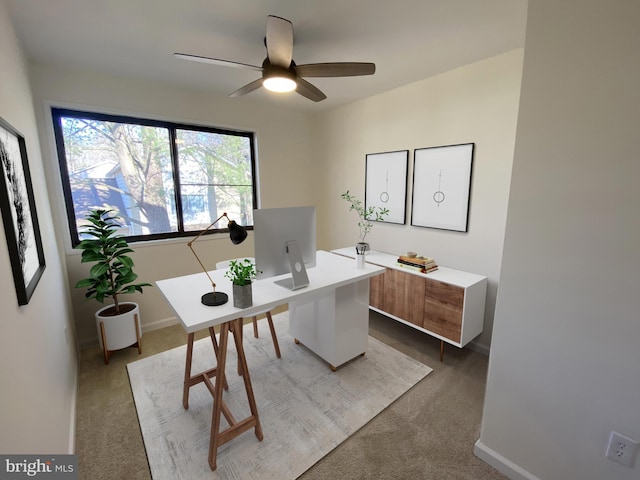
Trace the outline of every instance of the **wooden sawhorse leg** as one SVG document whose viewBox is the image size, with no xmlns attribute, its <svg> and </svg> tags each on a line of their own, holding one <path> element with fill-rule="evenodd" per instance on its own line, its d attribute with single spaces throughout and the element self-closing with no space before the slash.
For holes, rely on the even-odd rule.
<svg viewBox="0 0 640 480">
<path fill-rule="evenodd" d="M 263 438 L 262 431 L 245 356 L 241 337 L 242 325 L 241 320 L 235 320 L 221 324 L 220 345 L 216 343 L 214 328 L 209 329 L 212 340 L 217 362 L 216 367 L 191 376 L 191 369 L 194 334 L 189 332 L 188 337 L 183 394 L 183 405 L 186 410 L 188 405 L 189 390 L 191 386 L 204 382 L 213 397 L 213 408 L 208 461 L 212 470 L 216 470 L 216 459 L 218 447 L 250 429 L 255 427 L 255 435 L 261 442 Z M 228 389 L 225 372 L 228 338 L 230 330 L 233 336 L 238 355 L 238 366 L 243 378 L 251 415 L 238 423 L 222 398 L 223 388 Z M 221 413 L 230 425 L 225 430 L 220 431 Z M 215 376 L 215 384 L 210 380 Z"/>
<path fill-rule="evenodd" d="M 276 355 L 277 358 L 281 358 L 281 355 L 277 338 L 273 322 L 272 316 L 270 311 L 269 310 L 266 314 L 266 315 L 274 346 Z"/>
<path fill-rule="evenodd" d="M 214 388 L 214 406 L 212 418 L 209 453 L 209 463 L 212 470 L 216 470 L 216 457 L 218 447 L 238 436 L 251 428 L 255 428 L 255 434 L 259 441 L 263 440 L 263 435 L 249 374 L 242 342 L 242 318 L 221 324 L 220 342 L 216 380 L 216 386 L 224 382 L 225 374 L 226 355 L 229 330 L 233 335 L 238 357 L 238 362 L 241 369 L 251 415 L 238 422 L 224 411 L 228 411 L 222 399 L 222 389 Z M 222 412 L 231 426 L 220 432 L 220 416 Z"/>
<path fill-rule="evenodd" d="M 189 390 L 191 386 L 203 382 L 205 374 L 209 378 L 215 375 L 216 369 L 214 368 L 197 374 L 192 376 L 191 374 L 194 333 L 188 333 L 186 360 L 183 390 L 183 408 L 188 409 Z M 219 353 L 219 349 L 215 334 L 214 328 L 210 326 L 209 331 L 210 337 L 212 341 L 214 353 L 217 359 Z M 225 378 L 224 387 L 228 391 L 228 385 Z"/>
</svg>

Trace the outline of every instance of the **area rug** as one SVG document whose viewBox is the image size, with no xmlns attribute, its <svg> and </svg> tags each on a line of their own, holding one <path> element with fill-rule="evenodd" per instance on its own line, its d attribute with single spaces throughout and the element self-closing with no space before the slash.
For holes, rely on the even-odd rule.
<svg viewBox="0 0 640 480">
<path fill-rule="evenodd" d="M 370 336 L 367 353 L 333 372 L 324 361 L 301 345 L 296 345 L 288 333 L 288 312 L 273 316 L 282 358 L 277 360 L 266 320 L 259 321 L 259 338 L 254 338 L 251 324 L 245 326 L 244 346 L 264 437 L 263 441 L 257 441 L 253 428 L 218 449 L 216 470 L 212 471 L 207 462 L 213 399 L 203 383 L 191 388 L 188 411 L 182 407 L 182 390 L 186 345 L 131 363 L 127 367 L 141 430 L 153 479 L 241 479 L 278 480 L 295 479 L 373 418 L 431 372 L 430 368 Z M 224 398 L 236 419 L 246 418 L 249 412 L 242 379 L 237 375 L 237 356 L 231 338 L 226 368 L 229 390 L 224 392 Z M 193 372 L 203 371 L 216 365 L 210 338 L 205 338 L 194 343 Z M 229 426 L 222 416 L 222 428 Z"/>
</svg>

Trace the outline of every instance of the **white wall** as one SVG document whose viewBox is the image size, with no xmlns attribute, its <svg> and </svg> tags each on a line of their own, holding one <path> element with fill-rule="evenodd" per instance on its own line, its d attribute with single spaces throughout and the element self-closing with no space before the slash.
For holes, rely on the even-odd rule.
<svg viewBox="0 0 640 480">
<path fill-rule="evenodd" d="M 209 96 L 200 92 L 190 92 L 156 84 L 116 78 L 89 72 L 64 69 L 43 65 L 32 65 L 30 71 L 45 163 L 47 168 L 51 203 L 54 209 L 57 236 L 61 245 L 70 248 L 50 113 L 51 105 L 207 125 L 253 131 L 257 132 L 257 153 L 260 182 L 259 195 L 262 207 L 278 207 L 316 204 L 315 164 L 310 155 L 310 120 L 308 114 L 285 110 L 276 106 L 257 103 L 246 97 L 239 99 Z M 200 267 L 186 245 L 187 239 L 151 243 L 147 242 L 131 244 L 136 251 L 133 257 L 140 280 L 150 282 L 174 276 L 199 272 Z M 80 344 L 85 345 L 98 342 L 93 314 L 102 305 L 93 300 L 84 300 L 84 291 L 72 288 L 76 282 L 87 274 L 89 266 L 80 264 L 79 252 L 67 250 L 65 257 L 69 274 L 68 284 L 71 291 Z M 209 236 L 200 240 L 197 245 L 199 253 L 205 264 L 215 268 L 216 261 L 243 256 L 253 256 L 252 234 L 241 246 L 233 246 L 224 235 Z M 160 326 L 174 321 L 173 313 L 157 288 L 145 288 L 143 295 L 135 294 L 128 298 L 140 304 L 143 330 Z"/>
<path fill-rule="evenodd" d="M 2 392 L 0 414 L 0 453 L 11 454 L 71 453 L 73 446 L 77 363 L 76 350 L 64 266 L 61 262 L 55 236 L 49 204 L 26 64 L 9 19 L 4 0 L 0 1 L 0 115 L 25 137 L 38 217 L 41 229 L 46 265 L 44 273 L 28 305 L 18 306 L 6 243 L 5 231 L 0 227 L 0 304 L 2 308 L 0 323 L 0 383 Z"/>
<path fill-rule="evenodd" d="M 606 459 L 604 454 L 611 429 L 640 441 L 640 301 L 638 277 L 640 262 L 640 206 L 638 133 L 640 129 L 640 28 L 640 2 L 628 0 L 600 2 L 538 0 L 529 3 L 529 8 L 523 80 L 503 262 L 497 305 L 482 429 L 476 452 L 518 478 L 598 480 L 605 479 L 628 480 L 640 478 L 640 460 L 632 470 Z"/>
<path fill-rule="evenodd" d="M 502 253 L 522 68 L 523 50 L 517 50 L 381 94 L 318 116 L 317 123 L 316 149 L 324 178 L 322 196 L 326 208 L 319 218 L 319 243 L 328 249 L 353 245 L 358 241 L 357 217 L 339 195 L 347 190 L 364 200 L 366 154 L 409 149 L 410 153 L 406 225 L 376 223 L 366 240 L 377 250 L 398 254 L 411 250 L 435 258 L 439 264 L 487 276 L 489 280 L 484 331 L 476 341 L 476 347 L 487 352 L 490 344 L 495 300 Z M 475 147 L 468 233 L 463 233 L 410 226 L 411 208 L 413 149 L 472 142 Z"/>
</svg>

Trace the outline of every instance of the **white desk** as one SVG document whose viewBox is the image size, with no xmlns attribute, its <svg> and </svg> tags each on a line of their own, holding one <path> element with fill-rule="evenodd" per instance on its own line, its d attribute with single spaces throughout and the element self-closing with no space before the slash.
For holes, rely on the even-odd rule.
<svg viewBox="0 0 640 480">
<path fill-rule="evenodd" d="M 241 326 L 236 320 L 243 317 L 248 317 L 261 310 L 288 303 L 291 335 L 326 361 L 333 370 L 348 361 L 366 352 L 368 339 L 369 278 L 384 273 L 385 269 L 374 265 L 368 265 L 363 269 L 357 269 L 354 260 L 323 251 L 317 251 L 316 267 L 308 269 L 309 287 L 294 291 L 273 283 L 290 275 L 257 280 L 253 282 L 253 306 L 245 309 L 234 308 L 232 300 L 223 305 L 212 307 L 201 304 L 201 295 L 211 290 L 211 285 L 204 273 L 195 274 L 158 281 L 157 285 L 175 313 L 188 335 L 188 342 L 183 399 L 183 406 L 188 409 L 188 394 L 190 386 L 204 382 L 214 397 L 214 404 L 209 455 L 209 463 L 212 469 L 216 469 L 216 453 L 219 446 L 245 431 L 255 427 L 255 435 L 262 441 L 262 433 L 247 366 L 242 347 Z M 243 374 L 251 415 L 237 423 L 222 401 L 222 389 L 218 385 L 226 385 L 224 369 L 229 331 L 233 334 Z M 194 332 L 209 328 L 217 360 L 217 367 L 191 376 L 191 356 Z M 220 269 L 209 272 L 217 286 L 217 290 L 231 295 L 232 285 Z M 224 414 L 230 427 L 220 433 L 220 413 Z M 213 330 L 216 325 L 221 325 L 220 344 L 218 348 Z M 210 379 L 215 376 L 215 385 Z"/>
</svg>

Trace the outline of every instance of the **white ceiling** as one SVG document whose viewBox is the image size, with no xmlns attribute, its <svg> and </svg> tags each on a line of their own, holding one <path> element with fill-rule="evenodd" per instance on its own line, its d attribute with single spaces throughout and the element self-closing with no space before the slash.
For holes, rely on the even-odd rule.
<svg viewBox="0 0 640 480">
<path fill-rule="evenodd" d="M 258 77 L 259 73 L 249 70 L 184 61 L 173 57 L 174 51 L 260 65 L 267 54 L 263 44 L 267 16 L 271 14 L 292 20 L 294 28 L 294 59 L 298 64 L 346 61 L 374 62 L 378 68 L 374 76 L 342 78 L 308 78 L 329 97 L 318 104 L 296 94 L 278 95 L 260 89 L 234 101 L 275 101 L 287 107 L 320 111 L 373 95 L 524 46 L 526 0 L 173 0 L 5 0 L 17 34 L 28 58 L 36 62 L 158 82 L 182 88 L 201 90 L 220 95 L 227 95 Z"/>
</svg>

